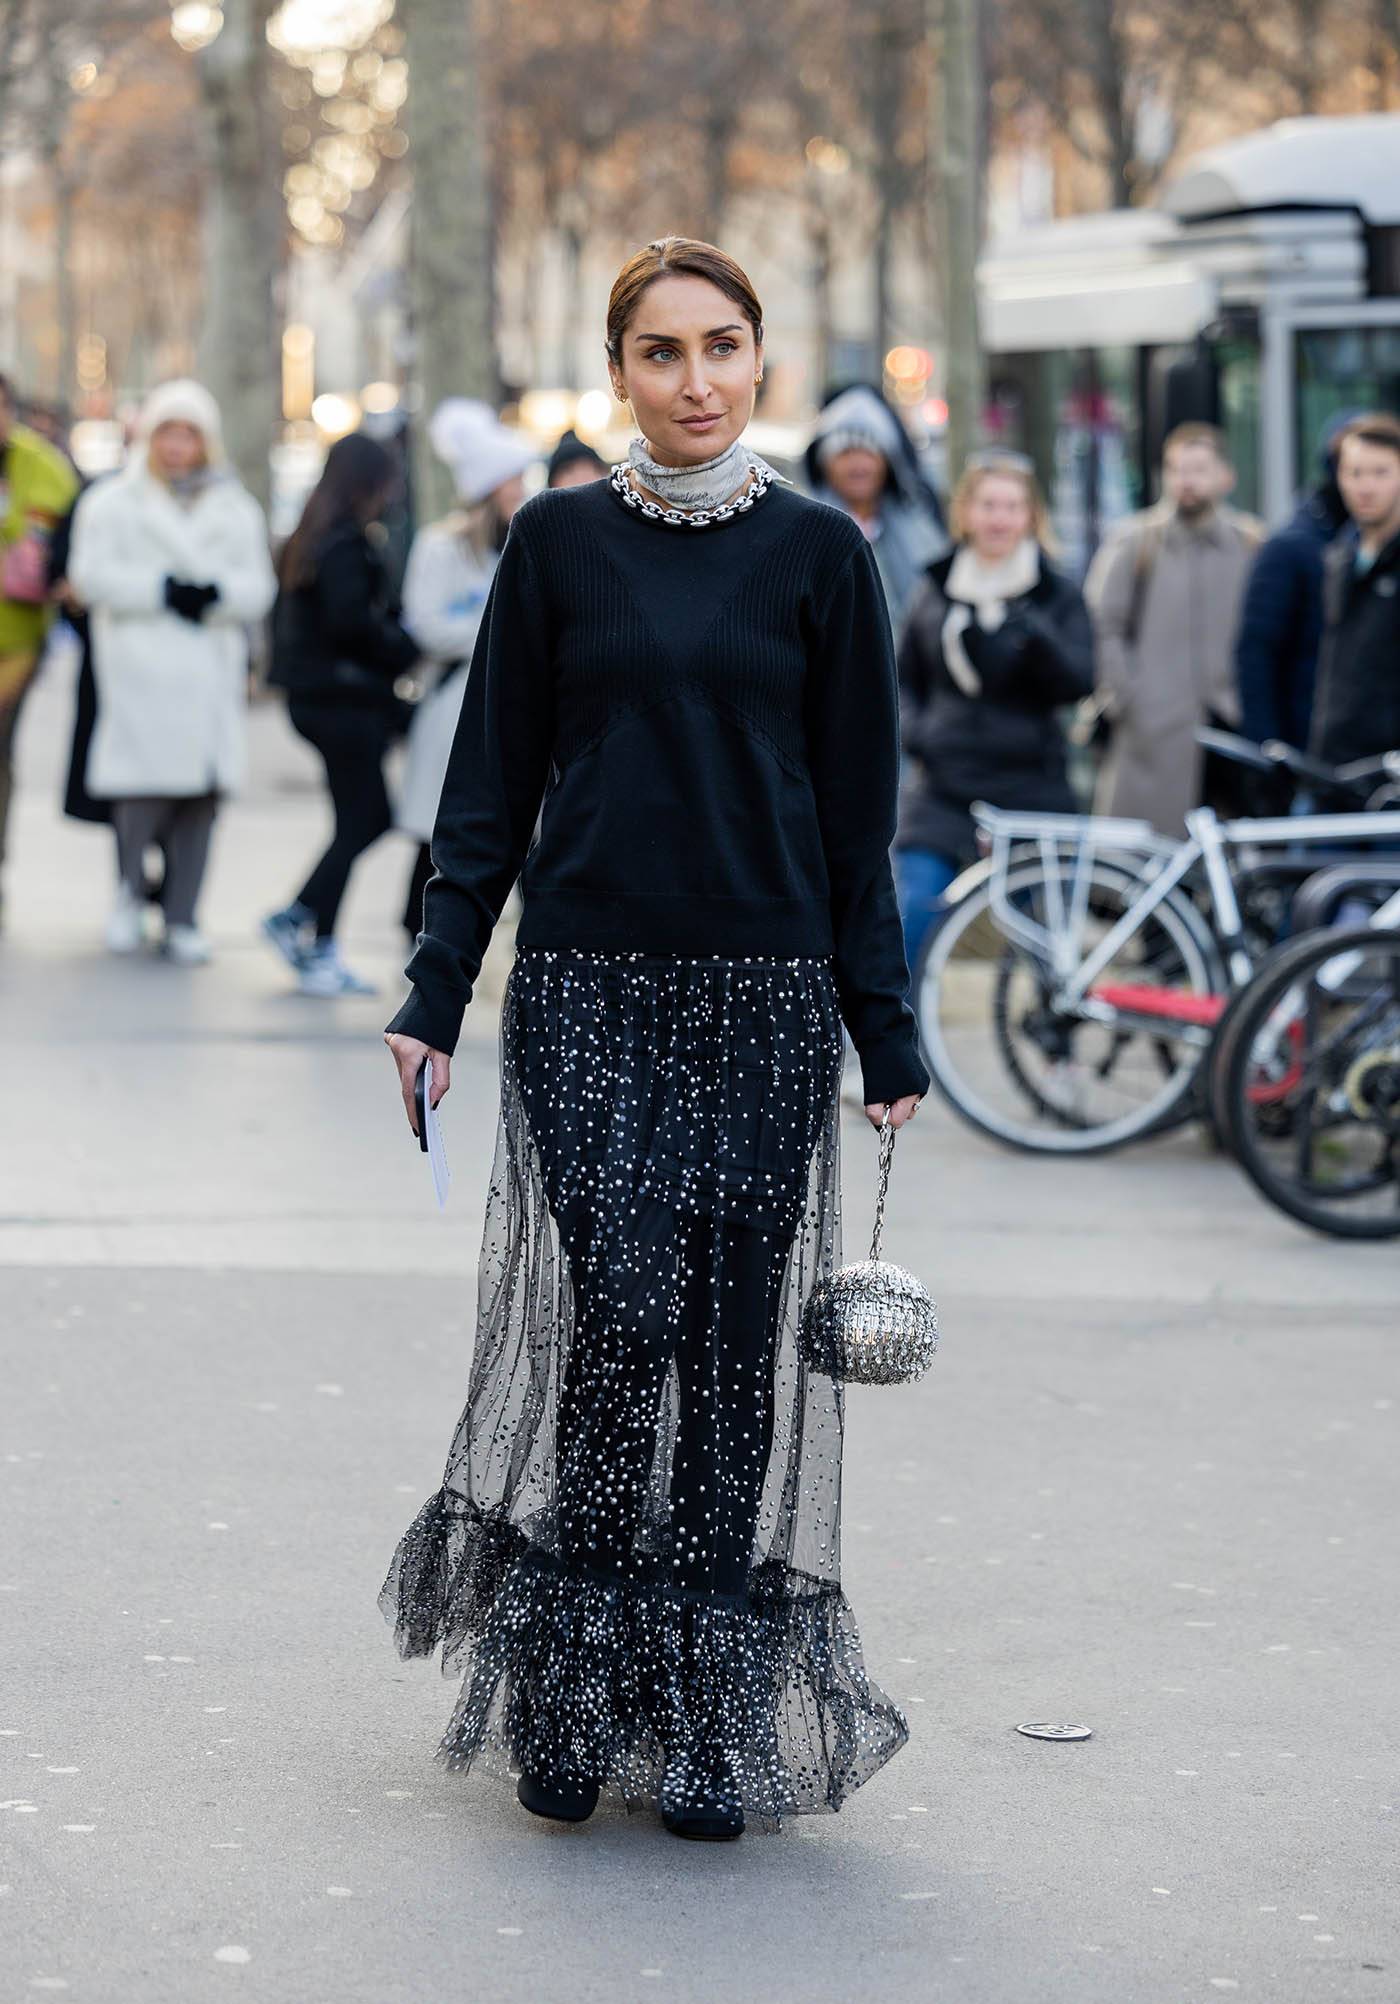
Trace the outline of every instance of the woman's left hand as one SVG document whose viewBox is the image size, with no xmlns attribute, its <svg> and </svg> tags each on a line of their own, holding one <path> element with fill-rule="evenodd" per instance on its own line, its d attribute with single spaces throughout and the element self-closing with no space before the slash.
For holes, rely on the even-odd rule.
<svg viewBox="0 0 1400 2004">
<path fill-rule="evenodd" d="M 872 1125 L 878 1128 L 883 1125 L 887 1104 L 889 1109 L 889 1126 L 897 1129 L 910 1119 L 921 1102 L 921 1095 L 908 1095 L 890 1103 L 866 1103 L 864 1110 Z"/>
</svg>

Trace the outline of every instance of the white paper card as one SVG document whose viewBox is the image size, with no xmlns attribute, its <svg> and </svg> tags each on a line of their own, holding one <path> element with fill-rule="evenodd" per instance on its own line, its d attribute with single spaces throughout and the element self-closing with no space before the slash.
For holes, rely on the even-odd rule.
<svg viewBox="0 0 1400 2004">
<path fill-rule="evenodd" d="M 440 1210 L 444 1209 L 451 1180 L 451 1172 L 446 1158 L 439 1110 L 429 1103 L 426 1112 L 426 1136 L 428 1143 L 428 1156 L 437 1203 Z M 431 1102 L 431 1091 L 426 1098 Z"/>
</svg>

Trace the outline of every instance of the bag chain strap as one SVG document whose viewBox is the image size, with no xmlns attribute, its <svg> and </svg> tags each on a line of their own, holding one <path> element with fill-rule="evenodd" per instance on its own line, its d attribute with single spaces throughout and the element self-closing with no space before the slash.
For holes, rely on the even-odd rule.
<svg viewBox="0 0 1400 2004">
<path fill-rule="evenodd" d="M 880 1260 L 884 1209 L 897 1130 L 890 1122 L 890 1109 L 887 1104 L 880 1126 L 879 1178 L 870 1259 L 875 1262 Z"/>
</svg>

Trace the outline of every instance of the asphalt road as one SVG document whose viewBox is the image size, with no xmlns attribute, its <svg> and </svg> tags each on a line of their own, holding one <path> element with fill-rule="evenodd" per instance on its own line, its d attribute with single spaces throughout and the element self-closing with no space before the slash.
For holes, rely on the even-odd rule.
<svg viewBox="0 0 1400 2004">
<path fill-rule="evenodd" d="M 439 1217 L 379 1039 L 403 958 L 394 929 L 408 846 L 387 841 L 352 890 L 347 945 L 385 997 L 330 1005 L 293 996 L 252 922 L 290 892 L 323 824 L 308 765 L 274 710 L 255 718 L 256 785 L 222 823 L 204 917 L 220 951 L 207 970 L 108 961 L 97 944 L 111 881 L 106 835 L 59 820 L 54 804 L 69 690 L 53 676 L 27 717 L 0 964 L 0 1524 L 0 2001 L 55 1995 L 77 2004 L 497 2004 L 749 1997 L 788 2004 L 915 1999 L 951 2004 L 1185 2004 L 1224 1995 L 1274 2004 L 1400 2001 L 1395 1553 L 1400 1265 L 1394 1247 L 1339 1247 L 1296 1231 L 1189 1134 L 1112 1159 L 1051 1168 L 983 1145 L 930 1103 L 896 1149 L 885 1250 L 927 1277 L 942 1310 L 943 1350 L 920 1386 L 852 1392 L 848 1410 L 844 1570 L 872 1673 L 909 1708 L 912 1743 L 840 1813 L 718 1848 L 677 1844 L 651 1816 L 604 1811 L 575 1831 L 529 1820 L 497 1781 L 448 1775 L 431 1758 L 454 1693 L 430 1665 L 399 1663 L 374 1599 L 398 1533 L 434 1486 L 466 1386 L 481 1210 L 495 1120 L 496 1030 L 488 999 L 510 958 L 504 929 L 443 1110 L 455 1188 Z M 846 1254 L 861 1250 L 873 1211 L 875 1138 L 853 1113 L 844 1131 Z M 1085 1721 L 1089 1742 L 1038 1744 L 1013 1731 L 1020 1720 Z"/>
</svg>

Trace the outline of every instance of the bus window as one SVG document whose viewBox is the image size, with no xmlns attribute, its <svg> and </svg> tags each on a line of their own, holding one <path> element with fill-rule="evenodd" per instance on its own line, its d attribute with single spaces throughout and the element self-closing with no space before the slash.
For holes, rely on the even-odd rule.
<svg viewBox="0 0 1400 2004">
<path fill-rule="evenodd" d="M 1384 410 L 1400 414 L 1400 328 L 1392 326 L 1302 329 L 1296 331 L 1296 370 L 1295 483 L 1300 488 L 1310 488 L 1317 479 L 1327 426 L 1337 417 L 1352 412 Z"/>
<path fill-rule="evenodd" d="M 1260 508 L 1261 427 L 1260 404 L 1261 376 L 1258 340 L 1228 335 L 1212 345 L 1218 376 L 1219 420 L 1237 479 L 1230 503 L 1256 515 Z"/>
</svg>

